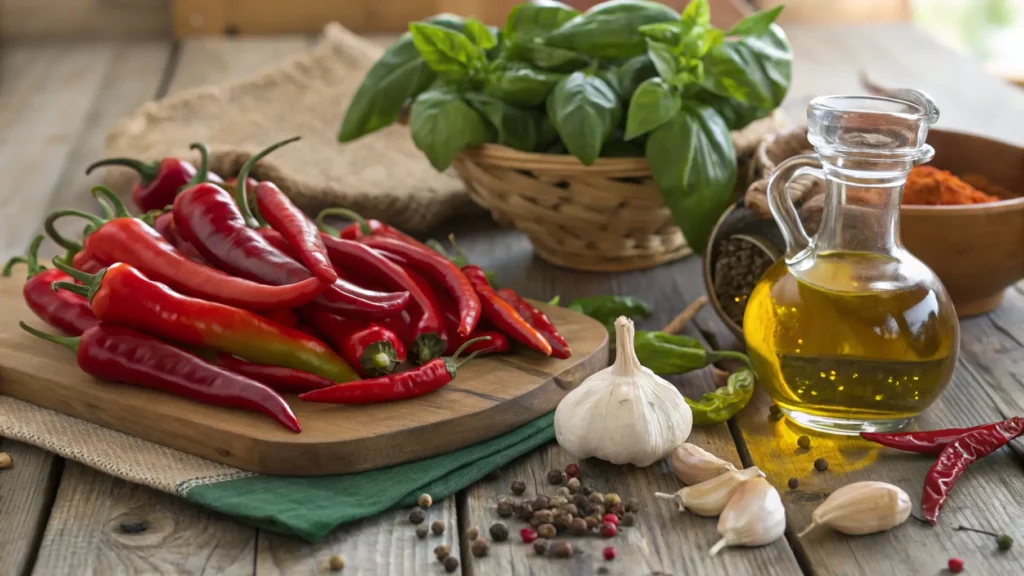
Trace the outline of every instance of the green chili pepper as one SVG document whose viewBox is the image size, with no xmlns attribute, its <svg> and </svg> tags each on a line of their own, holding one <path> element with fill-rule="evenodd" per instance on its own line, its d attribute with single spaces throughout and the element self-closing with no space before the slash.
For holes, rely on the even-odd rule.
<svg viewBox="0 0 1024 576">
<path fill-rule="evenodd" d="M 699 340 L 691 337 L 652 331 L 637 331 L 635 334 L 634 349 L 638 358 L 642 364 L 657 374 L 667 375 L 685 373 L 726 359 L 741 360 L 746 366 L 750 366 L 749 358 L 743 353 L 731 351 L 706 351 Z"/>
<path fill-rule="evenodd" d="M 649 317 L 652 313 L 649 305 L 640 299 L 630 296 L 604 295 L 578 299 L 571 303 L 568 308 L 594 318 L 603 324 L 611 334 L 615 334 L 614 323 L 619 316 L 624 316 L 634 319 L 643 319 Z"/>
<path fill-rule="evenodd" d="M 697 426 L 715 424 L 725 422 L 747 406 L 753 395 L 755 380 L 752 370 L 745 368 L 730 375 L 727 385 L 705 394 L 697 401 L 685 399 L 692 411 L 693 424 Z"/>
</svg>

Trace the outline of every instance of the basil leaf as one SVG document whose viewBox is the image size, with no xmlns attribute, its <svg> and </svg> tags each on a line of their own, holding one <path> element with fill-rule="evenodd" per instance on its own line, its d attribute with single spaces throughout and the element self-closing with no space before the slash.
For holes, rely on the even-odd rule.
<svg viewBox="0 0 1024 576">
<path fill-rule="evenodd" d="M 504 33 L 510 40 L 529 39 L 542 36 L 558 28 L 563 24 L 579 14 L 577 10 L 563 3 L 551 0 L 532 0 L 532 1 L 516 5 L 509 13 L 504 26 Z"/>
<path fill-rule="evenodd" d="M 434 24 L 414 21 L 409 27 L 415 47 L 429 67 L 441 76 L 451 80 L 459 80 L 467 77 L 474 70 L 483 65 L 485 58 L 481 50 L 462 34 Z"/>
<path fill-rule="evenodd" d="M 769 30 L 770 26 L 777 18 L 783 9 L 785 5 L 780 5 L 773 8 L 757 12 L 746 17 L 741 20 L 728 31 L 725 35 L 732 36 L 746 36 L 759 35 L 763 34 Z"/>
<path fill-rule="evenodd" d="M 417 97 L 411 108 L 409 125 L 414 143 L 428 158 L 438 172 L 447 169 L 458 154 L 465 149 L 493 140 L 493 130 L 479 113 L 467 104 L 463 98 L 451 87 L 441 86 L 424 92 Z"/>
<path fill-rule="evenodd" d="M 710 50 L 703 58 L 704 70 L 702 86 L 715 93 L 760 108 L 775 108 L 781 103 L 790 85 L 791 77 L 792 53 L 784 32 L 778 25 L 771 24 L 767 33 L 757 36 L 750 36 L 734 41 L 727 41 Z"/>
<path fill-rule="evenodd" d="M 602 147 L 621 118 L 621 107 L 615 92 L 600 78 L 580 72 L 576 72 L 560 80 L 547 100 L 547 112 L 567 149 L 585 165 L 592 165 L 599 156 Z"/>
<path fill-rule="evenodd" d="M 625 316 L 634 319 L 644 319 L 650 316 L 652 311 L 648 304 L 638 298 L 629 296 L 603 295 L 578 299 L 569 304 L 568 308 L 594 318 L 606 326 L 614 334 L 614 322 L 620 316 Z"/>
<path fill-rule="evenodd" d="M 567 22 L 544 39 L 545 44 L 556 47 L 576 50 L 595 58 L 611 59 L 628 58 L 642 54 L 645 50 L 644 37 L 638 30 L 642 25 L 679 20 L 679 16 L 675 11 L 662 4 L 645 0 L 612 0 L 600 4 Z"/>
<path fill-rule="evenodd" d="M 652 61 L 648 55 L 644 54 L 627 60 L 611 71 L 607 76 L 615 78 L 609 83 L 616 91 L 621 101 L 627 102 L 640 84 L 644 81 L 655 76 L 657 72 Z"/>
<path fill-rule="evenodd" d="M 528 40 L 511 43 L 508 48 L 508 57 L 515 60 L 519 60 L 541 69 L 560 72 L 571 72 L 579 69 L 589 64 L 590 60 L 587 56 L 575 51 L 552 47 L 540 43 L 539 39 L 528 39 Z"/>
<path fill-rule="evenodd" d="M 645 151 L 653 177 L 673 215 L 676 224 L 680 226 L 689 244 L 698 253 L 702 252 L 708 236 L 718 217 L 730 204 L 737 175 L 737 162 L 729 130 L 721 116 L 708 105 L 684 100 L 680 110 L 673 118 L 649 134 Z"/>
<path fill-rule="evenodd" d="M 678 58 L 672 47 L 660 42 L 648 38 L 647 43 L 647 54 L 661 78 L 668 83 L 672 83 L 678 73 Z"/>
<path fill-rule="evenodd" d="M 630 140 L 654 130 L 675 116 L 682 106 L 682 101 L 679 95 L 662 78 L 652 78 L 645 81 L 638 87 L 630 101 L 626 124 L 625 139 Z"/>
<path fill-rule="evenodd" d="M 739 130 L 745 127 L 755 120 L 769 116 L 773 109 L 760 108 L 721 96 L 700 88 L 694 98 L 713 107 L 725 121 L 730 130 Z"/>
<path fill-rule="evenodd" d="M 537 123 L 537 142 L 535 148 L 536 151 L 545 152 L 550 150 L 553 145 L 561 145 L 558 133 L 549 117 L 545 114 L 540 114 Z"/>
<path fill-rule="evenodd" d="M 498 99 L 485 94 L 470 93 L 465 95 L 465 99 L 478 111 L 485 116 L 497 130 L 499 143 L 521 151 L 532 152 L 536 146 L 537 140 L 536 120 L 531 114 L 507 104 Z"/>
<path fill-rule="evenodd" d="M 561 74 L 534 69 L 520 63 L 506 63 L 494 69 L 487 77 L 483 92 L 515 106 L 526 107 L 536 107 L 544 103 L 554 87 L 563 77 Z"/>
<path fill-rule="evenodd" d="M 602 148 L 601 157 L 644 157 L 644 148 L 642 143 L 642 139 L 630 141 L 626 141 L 622 130 L 616 129 Z"/>
<path fill-rule="evenodd" d="M 730 375 L 725 386 L 704 394 L 696 401 L 684 398 L 687 404 L 691 408 L 693 425 L 698 426 L 717 424 L 725 422 L 731 418 L 748 405 L 753 395 L 756 380 L 753 371 L 747 367 Z"/>
<path fill-rule="evenodd" d="M 657 41 L 671 46 L 675 46 L 680 42 L 681 32 L 679 22 L 659 22 L 659 23 L 644 25 L 639 28 L 639 32 L 648 39 Z"/>
<path fill-rule="evenodd" d="M 685 24 L 692 26 L 702 26 L 706 27 L 710 25 L 710 7 L 707 0 L 690 0 L 680 15 L 680 21 Z"/>
<path fill-rule="evenodd" d="M 466 37 L 475 45 L 485 50 L 492 48 L 496 45 L 497 41 L 494 35 L 489 28 L 479 21 L 473 18 L 467 18 L 463 31 Z"/>
</svg>

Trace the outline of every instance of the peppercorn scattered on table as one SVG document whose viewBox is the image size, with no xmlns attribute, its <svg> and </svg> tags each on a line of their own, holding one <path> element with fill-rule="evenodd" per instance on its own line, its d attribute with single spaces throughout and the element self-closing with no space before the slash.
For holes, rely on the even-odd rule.
<svg viewBox="0 0 1024 576">
<path fill-rule="evenodd" d="M 1020 439 L 995 452 L 961 476 L 934 526 L 911 519 L 895 530 L 868 536 L 849 536 L 821 527 L 798 539 L 827 493 L 857 481 L 882 481 L 900 487 L 910 496 L 914 516 L 920 513 L 922 482 L 935 457 L 895 451 L 861 440 L 813 435 L 774 417 L 761 391 L 735 420 L 734 434 L 727 425 L 696 426 L 689 440 L 742 470 L 756 464 L 781 495 L 787 518 L 787 538 L 757 549 L 730 548 L 711 558 L 706 551 L 719 539 L 715 519 L 678 514 L 675 504 L 653 496 L 682 488 L 667 463 L 640 470 L 574 459 L 553 444 L 523 458 L 453 498 L 428 500 L 419 524 L 410 523 L 411 509 L 392 510 L 341 528 L 314 546 L 245 525 L 170 496 L 108 476 L 26 444 L 0 439 L 0 553 L 4 573 L 53 575 L 92 573 L 242 573 L 440 574 L 448 570 L 470 574 L 596 574 L 606 567 L 611 574 L 939 574 L 954 570 L 972 574 L 1024 574 L 1023 526 L 1024 480 Z M 307 37 L 186 40 L 173 49 L 169 41 L 6 44 L 0 54 L 0 129 L 0 161 L 8 177 L 0 195 L 0 258 L 21 254 L 46 213 L 66 207 L 92 212 L 96 206 L 87 192 L 98 180 L 81 175 L 84 166 L 102 155 L 102 135 L 112 122 L 146 101 L 194 86 L 248 75 L 261 63 L 304 49 Z M 906 24 L 849 28 L 787 28 L 795 53 L 794 80 L 788 110 L 800 112 L 812 96 L 851 91 L 861 68 L 880 80 L 924 88 L 942 105 L 946 127 L 1022 142 L 1024 115 L 995 111 L 1024 110 L 1024 93 L 984 74 L 980 66 L 948 52 Z M 453 231 L 474 264 L 497 273 L 505 285 L 526 296 L 570 298 L 612 292 L 641 296 L 657 311 L 641 328 L 661 328 L 683 305 L 703 293 L 696 257 L 648 271 L 617 275 L 584 275 L 556 269 L 533 260 L 526 238 L 478 216 L 433 234 L 441 238 Z M 1017 286 L 994 313 L 962 322 L 961 360 L 949 390 L 915 425 L 920 429 L 965 428 L 1024 414 L 1024 386 L 1019 377 L 1024 361 L 1024 287 Z M 544 539 L 526 520 L 499 517 L 498 499 L 558 498 L 561 487 L 637 499 L 628 523 L 594 527 L 590 536 Z M 707 310 L 687 333 L 712 341 L 718 349 L 739 345 Z M 437 328 L 466 318 L 419 318 L 416 343 L 403 354 L 431 354 L 440 345 L 427 335 Z M 371 372 L 398 358 L 395 345 L 382 355 L 341 355 L 348 366 Z M 672 380 L 694 398 L 715 387 L 708 369 Z M 81 332 L 94 328 L 77 302 L 63 293 L 60 317 Z M 323 248 L 311 241 L 297 258 L 313 270 L 324 254 L 349 247 L 324 238 Z M 403 284 L 381 286 L 369 311 L 396 304 L 385 295 L 415 291 L 416 277 Z M 311 240 L 301 222 L 276 209 L 288 238 Z M 259 210 L 281 204 L 276 192 L 252 183 Z M 282 382 L 294 391 L 319 388 L 316 377 L 297 380 L 281 373 Z M 167 204 L 157 192 L 139 190 L 135 195 L 158 210 Z M 179 166 L 146 167 L 186 181 L 192 176 Z M 519 306 L 500 291 L 488 300 L 491 309 Z M 346 307 L 346 286 L 339 282 L 337 294 L 314 296 Z M 188 201 L 208 209 L 218 198 L 197 193 Z M 316 357 L 318 369 L 335 370 L 337 360 Z M 190 255 L 213 260 L 230 256 L 199 250 Z M 177 229 L 189 243 L 205 231 Z M 239 290 L 222 296 L 256 298 L 261 295 Z M 564 346 L 539 334 L 555 353 Z M 297 286 L 298 274 L 278 283 Z M 272 245 L 283 239 L 264 235 L 261 240 Z M 302 299 L 301 289 L 291 288 L 290 297 Z M 960 525 L 996 535 L 955 529 Z M 74 267 L 95 274 L 81 261 Z M 314 277 L 330 277 L 322 267 Z"/>
</svg>

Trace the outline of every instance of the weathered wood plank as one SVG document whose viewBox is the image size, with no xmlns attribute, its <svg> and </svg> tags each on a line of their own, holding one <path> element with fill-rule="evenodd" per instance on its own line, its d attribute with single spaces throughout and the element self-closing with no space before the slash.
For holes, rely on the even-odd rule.
<svg viewBox="0 0 1024 576">
<path fill-rule="evenodd" d="M 33 573 L 40 575 L 67 574 L 110 574 L 133 573 L 156 574 L 252 574 L 255 549 L 255 530 L 230 519 L 184 503 L 178 498 L 138 485 L 130 484 L 68 460 Z M 125 523 L 145 522 L 145 529 L 137 533 L 126 532 L 121 526 Z"/>
<path fill-rule="evenodd" d="M 192 38 L 182 42 L 177 68 L 169 85 L 168 93 L 173 94 L 189 88 L 239 79 L 250 75 L 265 67 L 272 65 L 282 58 L 302 50 L 309 45 L 309 36 L 291 35 L 289 36 L 250 38 L 228 38 L 222 37 Z"/>
<path fill-rule="evenodd" d="M 440 519 L 445 525 L 445 530 L 439 537 L 430 533 L 426 539 L 419 539 L 415 534 L 416 526 L 409 522 L 407 509 L 387 511 L 370 518 L 341 527 L 316 544 L 310 544 L 288 537 L 260 531 L 255 573 L 260 576 L 275 574 L 317 574 L 325 572 L 330 557 L 335 554 L 343 555 L 345 562 L 344 575 L 409 574 L 435 574 L 443 572 L 433 553 L 435 547 L 442 544 L 450 547 L 455 558 L 460 558 L 455 498 L 449 498 L 430 507 L 424 527 Z"/>
<path fill-rule="evenodd" d="M 171 25 L 170 0 L 134 0 L 127 2 L 120 0 L 49 0 L 43 3 L 36 0 L 3 0 L 0 4 L 0 40 L 27 39 L 50 41 L 56 39 L 71 40 L 170 39 Z"/>
<path fill-rule="evenodd" d="M 0 571 L 3 576 L 24 574 L 31 569 L 47 520 L 57 487 L 60 470 L 60 459 L 54 455 L 26 444 L 9 440 L 0 440 L 0 452 L 9 452 L 14 462 L 9 469 L 0 472 L 0 518 L 4 519 L 0 525 L 0 556 L 3 560 Z"/>
</svg>

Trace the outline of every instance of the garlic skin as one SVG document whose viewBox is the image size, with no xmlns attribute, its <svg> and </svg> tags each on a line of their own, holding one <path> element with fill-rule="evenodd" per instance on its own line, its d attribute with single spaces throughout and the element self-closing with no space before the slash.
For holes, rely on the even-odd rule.
<svg viewBox="0 0 1024 576">
<path fill-rule="evenodd" d="M 713 517 L 721 514 L 731 498 L 744 482 L 750 479 L 765 476 L 763 472 L 756 467 L 751 467 L 741 471 L 733 470 L 711 479 L 682 489 L 673 494 L 655 493 L 657 498 L 675 501 L 678 505 L 679 511 L 689 510 L 697 515 Z"/>
<path fill-rule="evenodd" d="M 743 482 L 730 500 L 721 514 L 717 528 L 722 537 L 710 550 L 710 555 L 714 556 L 726 546 L 743 546 L 754 547 L 768 544 L 783 536 L 786 528 L 785 510 L 778 492 L 764 478 L 756 477 Z"/>
<path fill-rule="evenodd" d="M 634 325 L 628 318 L 620 317 L 616 320 L 616 359 L 611 366 L 589 377 L 561 400 L 555 411 L 554 424 L 556 439 L 563 449 L 577 458 L 595 457 L 616 464 L 633 464 L 639 467 L 645 467 L 668 456 L 674 448 L 686 441 L 692 428 L 692 412 L 679 391 L 671 384 L 640 364 L 634 350 Z"/>
<path fill-rule="evenodd" d="M 671 462 L 672 469 L 679 480 L 688 485 L 698 484 L 737 469 L 733 464 L 718 457 L 698 446 L 688 443 L 683 443 L 673 451 Z"/>
<path fill-rule="evenodd" d="M 812 523 L 797 536 L 803 536 L 819 526 L 827 526 L 848 535 L 863 535 L 888 530 L 900 525 L 907 520 L 911 512 L 912 504 L 908 494 L 899 487 L 887 483 L 872 481 L 864 481 L 850 484 L 836 490 L 812 513 Z"/>
</svg>

